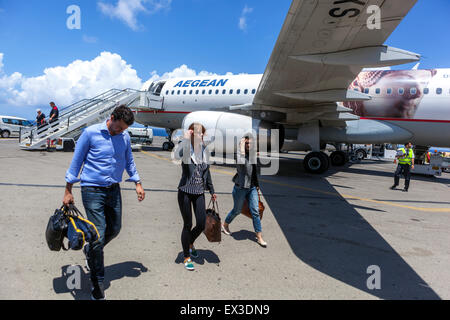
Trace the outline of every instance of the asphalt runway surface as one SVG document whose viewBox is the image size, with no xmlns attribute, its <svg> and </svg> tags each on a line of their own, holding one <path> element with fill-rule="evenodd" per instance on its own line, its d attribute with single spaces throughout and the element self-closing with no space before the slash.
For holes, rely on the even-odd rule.
<svg viewBox="0 0 450 320">
<path fill-rule="evenodd" d="M 181 240 L 182 220 L 177 201 L 177 188 L 182 168 L 170 161 L 170 153 L 161 151 L 161 139 L 155 138 L 154 146 L 133 154 L 146 192 L 145 202 L 138 203 L 133 183 L 122 183 L 123 211 L 123 225 L 120 235 L 105 248 L 106 282 L 106 299 L 140 299 L 163 300 L 169 299 L 280 300 L 315 299 L 450 299 L 450 174 L 445 173 L 440 177 L 413 176 L 409 193 L 392 191 L 394 163 L 367 160 L 340 168 L 333 168 L 326 174 L 317 176 L 305 173 L 302 166 L 303 153 L 280 154 L 280 169 L 277 175 L 259 177 L 266 211 L 262 220 L 263 236 L 269 247 L 263 248 L 256 243 L 251 220 L 241 214 L 230 226 L 232 236 L 223 235 L 222 243 L 209 243 L 202 234 L 195 244 L 201 257 L 194 260 L 195 272 L 184 270 Z M 0 299 L 90 299 L 89 273 L 84 266 L 84 257 L 81 251 L 51 252 L 47 246 L 44 234 L 49 217 L 61 205 L 65 186 L 64 176 L 74 154 L 59 152 L 32 152 L 19 150 L 17 140 L 0 140 L 0 222 L 1 242 Z M 213 165 L 211 174 L 218 198 L 220 214 L 223 220 L 232 207 L 232 177 L 236 171 L 233 165 Z M 75 204 L 83 211 L 79 185 L 74 187 Z M 72 281 L 77 273 L 80 277 L 80 283 Z"/>
</svg>

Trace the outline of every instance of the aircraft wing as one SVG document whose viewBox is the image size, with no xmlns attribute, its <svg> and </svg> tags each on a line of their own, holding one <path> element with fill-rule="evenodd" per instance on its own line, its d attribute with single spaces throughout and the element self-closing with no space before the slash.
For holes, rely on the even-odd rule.
<svg viewBox="0 0 450 320">
<path fill-rule="evenodd" d="M 338 105 L 336 102 L 369 100 L 371 97 L 361 92 L 349 91 L 348 87 L 364 67 L 375 67 L 390 66 L 420 60 L 420 55 L 410 52 L 382 45 L 418 0 L 294 0 L 291 6 L 255 97 L 252 109 L 286 112 L 288 124 L 297 124 L 313 120 L 328 121 L 330 125 L 344 124 L 348 120 L 357 120 L 357 116 L 350 114 L 352 110 Z"/>
</svg>

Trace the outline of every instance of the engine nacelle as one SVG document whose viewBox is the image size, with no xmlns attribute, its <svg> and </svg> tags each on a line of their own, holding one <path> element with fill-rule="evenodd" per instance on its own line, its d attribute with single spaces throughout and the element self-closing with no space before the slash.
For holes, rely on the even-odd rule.
<svg viewBox="0 0 450 320">
<path fill-rule="evenodd" d="M 188 114 L 183 121 L 183 129 L 187 130 L 192 123 L 201 123 L 206 129 L 205 142 L 213 144 L 211 151 L 218 153 L 232 154 L 236 152 L 240 139 L 246 135 L 250 135 L 257 138 L 257 144 L 258 150 L 265 151 L 270 151 L 272 147 L 280 149 L 284 141 L 284 128 L 276 124 L 258 119 L 254 119 L 248 116 L 226 112 L 206 111 L 198 111 Z"/>
</svg>

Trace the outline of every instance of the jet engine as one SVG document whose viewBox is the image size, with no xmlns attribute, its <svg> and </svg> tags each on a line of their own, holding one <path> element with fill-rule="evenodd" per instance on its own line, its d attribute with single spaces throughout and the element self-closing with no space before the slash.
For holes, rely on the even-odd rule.
<svg viewBox="0 0 450 320">
<path fill-rule="evenodd" d="M 247 135 L 257 139 L 257 145 L 258 151 L 270 151 L 275 148 L 281 149 L 284 141 L 284 127 L 274 123 L 252 118 L 244 115 L 226 112 L 206 111 L 198 111 L 188 114 L 183 121 L 183 129 L 187 130 L 191 124 L 196 123 L 202 124 L 206 130 L 204 138 L 205 143 L 209 144 L 213 144 L 210 150 L 220 154 L 231 154 L 236 153 L 240 139 Z"/>
</svg>

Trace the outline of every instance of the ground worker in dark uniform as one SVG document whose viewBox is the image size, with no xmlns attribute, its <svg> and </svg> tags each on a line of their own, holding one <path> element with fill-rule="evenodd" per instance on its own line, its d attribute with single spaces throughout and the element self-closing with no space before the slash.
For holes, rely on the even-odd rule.
<svg viewBox="0 0 450 320">
<path fill-rule="evenodd" d="M 415 156 L 412 147 L 412 142 L 406 143 L 404 148 L 398 149 L 398 153 L 396 157 L 398 160 L 398 166 L 396 171 L 394 175 L 394 184 L 391 188 L 393 191 L 399 184 L 400 176 L 403 172 L 405 179 L 405 185 L 403 191 L 408 192 L 410 182 L 410 178 L 411 174 L 409 170 L 414 169 L 414 160 Z"/>
</svg>

